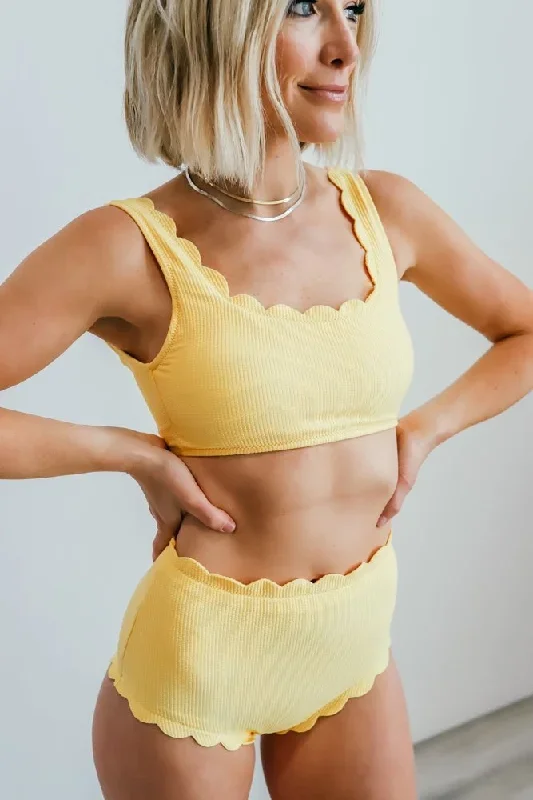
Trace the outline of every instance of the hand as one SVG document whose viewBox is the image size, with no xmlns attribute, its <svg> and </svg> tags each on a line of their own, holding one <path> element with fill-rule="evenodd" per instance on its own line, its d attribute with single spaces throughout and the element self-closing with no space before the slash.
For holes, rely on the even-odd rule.
<svg viewBox="0 0 533 800">
<path fill-rule="evenodd" d="M 153 543 L 153 559 L 155 560 L 168 544 L 179 528 L 185 511 L 190 513 L 208 527 L 219 532 L 234 532 L 236 524 L 227 513 L 213 505 L 202 491 L 188 468 L 180 458 L 168 450 L 165 440 L 155 435 L 133 432 L 141 446 L 128 473 L 136 480 L 146 497 L 150 512 L 157 524 L 157 533 Z"/>
<path fill-rule="evenodd" d="M 395 491 L 385 507 L 376 525 L 381 527 L 387 524 L 391 518 L 398 514 L 407 495 L 413 487 L 422 464 L 435 447 L 435 440 L 430 428 L 423 423 L 414 413 L 410 416 L 406 416 L 399 421 L 396 431 L 398 458 L 398 479 Z"/>
</svg>

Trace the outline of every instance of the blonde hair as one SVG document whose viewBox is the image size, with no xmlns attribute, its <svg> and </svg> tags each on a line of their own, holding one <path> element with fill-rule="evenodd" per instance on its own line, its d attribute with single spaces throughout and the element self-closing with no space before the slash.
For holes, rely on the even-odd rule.
<svg viewBox="0 0 533 800">
<path fill-rule="evenodd" d="M 124 100 L 125 119 L 130 139 L 137 154 L 152 164 L 159 160 L 179 170 L 186 163 L 191 171 L 212 182 L 235 181 L 244 193 L 251 195 L 254 179 L 264 168 L 266 128 L 262 95 L 264 90 L 287 133 L 296 158 L 301 158 L 300 144 L 282 98 L 275 65 L 276 39 L 287 12 L 288 0 L 130 0 L 125 31 L 125 60 L 126 78 Z M 344 134 L 334 143 L 312 145 L 319 164 L 358 170 L 362 166 L 363 140 L 358 111 L 368 66 L 374 49 L 374 0 L 367 0 L 365 13 L 360 17 L 357 38 L 360 54 L 345 109 Z"/>
</svg>

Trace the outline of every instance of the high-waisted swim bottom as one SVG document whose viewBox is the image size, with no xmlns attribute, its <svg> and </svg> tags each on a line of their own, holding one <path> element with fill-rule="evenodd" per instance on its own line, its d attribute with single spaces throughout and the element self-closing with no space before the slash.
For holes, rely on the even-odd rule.
<svg viewBox="0 0 533 800">
<path fill-rule="evenodd" d="M 210 572 L 193 558 L 179 556 L 174 538 L 139 582 L 127 608 L 121 628 L 117 650 L 108 670 L 119 694 L 128 700 L 131 711 L 138 720 L 155 724 L 170 737 L 192 737 L 203 747 L 221 743 L 228 751 L 253 742 L 258 734 L 308 731 L 320 717 L 340 712 L 348 699 L 365 694 L 388 665 L 391 621 L 396 600 L 397 568 L 395 552 L 390 538 L 370 559 L 346 574 L 328 574 L 313 582 L 301 577 L 281 585 L 264 578 L 248 584 Z"/>
</svg>

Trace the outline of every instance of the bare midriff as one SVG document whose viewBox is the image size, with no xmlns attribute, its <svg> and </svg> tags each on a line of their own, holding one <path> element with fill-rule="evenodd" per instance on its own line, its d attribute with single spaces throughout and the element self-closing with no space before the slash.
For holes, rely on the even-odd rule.
<svg viewBox="0 0 533 800">
<path fill-rule="evenodd" d="M 208 528 L 188 513 L 184 517 L 175 542 L 178 555 L 195 559 L 211 572 L 229 576 L 246 584 L 264 577 L 281 584 L 298 577 L 314 580 L 328 573 L 345 574 L 372 557 L 373 553 L 387 542 L 392 523 L 377 528 L 378 518 L 396 488 L 398 473 L 396 432 L 394 428 L 382 432 L 318 446 L 259 454 L 211 457 L 181 457 L 210 501 L 227 512 L 237 524 L 236 532 L 230 534 L 220 533 Z"/>
</svg>

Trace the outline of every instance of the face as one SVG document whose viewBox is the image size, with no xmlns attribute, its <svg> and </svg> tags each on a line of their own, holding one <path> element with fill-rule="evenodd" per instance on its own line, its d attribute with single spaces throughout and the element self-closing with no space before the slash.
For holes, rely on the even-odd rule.
<svg viewBox="0 0 533 800">
<path fill-rule="evenodd" d="M 364 0 L 293 0 L 288 7 L 285 19 L 277 39 L 276 64 L 282 95 L 300 142 L 325 143 L 336 141 L 343 132 L 345 106 L 348 98 L 347 88 L 350 84 L 359 54 L 357 36 L 364 8 Z M 337 91 L 318 87 L 335 87 Z"/>
</svg>

